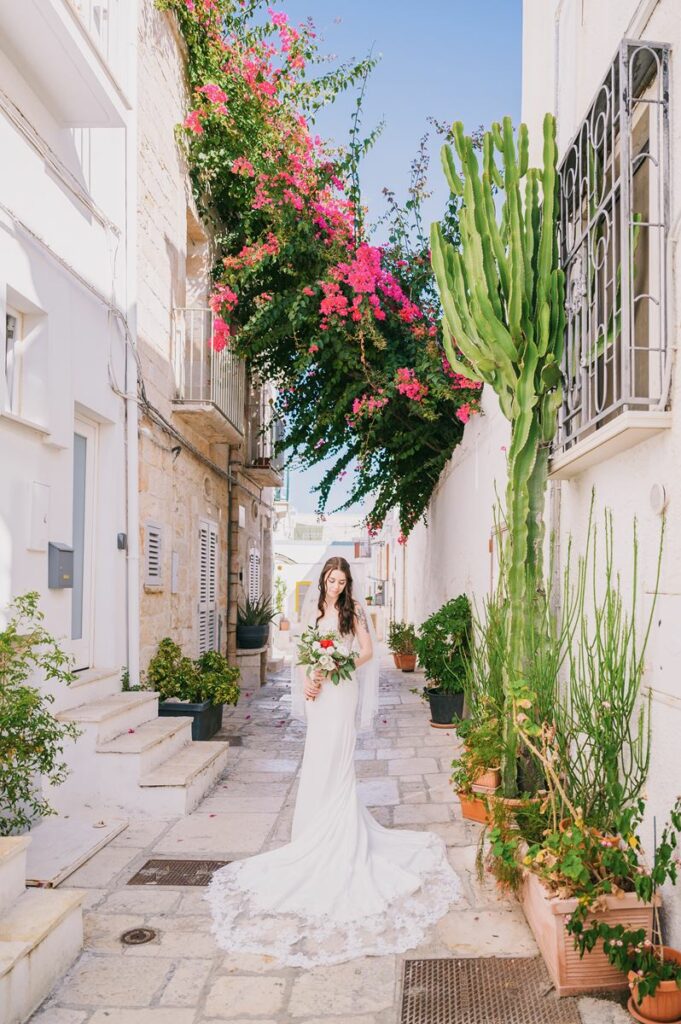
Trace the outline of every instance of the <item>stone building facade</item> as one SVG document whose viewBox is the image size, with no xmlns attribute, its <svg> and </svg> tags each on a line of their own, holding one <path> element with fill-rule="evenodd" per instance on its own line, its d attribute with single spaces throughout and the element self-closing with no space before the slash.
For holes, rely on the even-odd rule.
<svg viewBox="0 0 681 1024">
<path fill-rule="evenodd" d="M 247 381 L 244 365 L 227 350 L 217 354 L 210 347 L 212 329 L 208 298 L 213 250 L 210 234 L 201 221 L 193 200 L 187 166 L 174 131 L 186 114 L 188 98 L 184 69 L 184 45 L 172 14 L 159 11 L 151 0 L 140 4 L 138 71 L 140 103 L 138 121 L 138 348 L 142 381 L 139 436 L 140 490 L 140 643 L 143 670 L 161 638 L 171 635 L 192 657 L 211 647 L 235 655 L 236 604 L 271 590 L 271 483 L 279 484 L 261 430 L 268 407 L 267 390 Z"/>
</svg>

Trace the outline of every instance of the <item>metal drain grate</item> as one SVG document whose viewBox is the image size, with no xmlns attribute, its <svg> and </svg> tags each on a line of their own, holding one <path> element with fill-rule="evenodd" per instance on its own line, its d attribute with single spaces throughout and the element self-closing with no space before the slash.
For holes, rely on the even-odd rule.
<svg viewBox="0 0 681 1024">
<path fill-rule="evenodd" d="M 145 944 L 152 941 L 156 938 L 157 933 L 154 929 L 141 927 L 129 930 L 123 933 L 120 938 L 122 944 L 130 946 Z"/>
<path fill-rule="evenodd" d="M 128 881 L 127 885 L 199 886 L 207 886 L 214 872 L 229 862 L 212 860 L 183 860 L 151 859 Z"/>
<path fill-rule="evenodd" d="M 541 958 L 460 958 L 447 959 L 407 960 L 404 966 L 403 989 L 400 1024 L 581 1024 L 576 999 L 556 996 Z"/>
</svg>

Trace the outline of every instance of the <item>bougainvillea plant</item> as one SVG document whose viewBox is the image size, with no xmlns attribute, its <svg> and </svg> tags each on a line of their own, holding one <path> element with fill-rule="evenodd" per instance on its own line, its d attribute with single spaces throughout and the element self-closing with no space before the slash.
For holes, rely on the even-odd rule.
<svg viewBox="0 0 681 1024">
<path fill-rule="evenodd" d="M 217 254 L 214 291 L 210 301 L 214 316 L 214 347 L 229 345 L 248 361 L 251 374 L 275 382 L 279 397 L 274 411 L 284 425 L 280 446 L 303 468 L 331 460 L 318 489 L 320 512 L 326 507 L 334 481 L 353 473 L 348 505 L 368 500 L 368 526 L 377 530 L 389 510 L 397 506 L 404 536 L 426 511 L 431 493 L 471 414 L 478 410 L 479 386 L 452 371 L 444 358 L 439 331 L 440 310 L 418 212 L 424 193 L 424 152 L 413 168 L 411 195 L 403 210 L 392 200 L 389 243 L 381 247 L 370 244 L 356 187 L 356 163 L 365 147 L 355 129 L 348 152 L 334 152 L 313 134 L 314 113 L 341 92 L 364 82 L 374 63 L 371 58 L 325 71 L 311 22 L 293 26 L 284 12 L 267 8 L 265 0 L 157 0 L 160 7 L 174 12 L 187 45 L 190 109 L 178 133 L 187 155 L 198 206 L 213 228 Z M 456 234 L 456 207 L 453 199 L 446 222 Z"/>
</svg>

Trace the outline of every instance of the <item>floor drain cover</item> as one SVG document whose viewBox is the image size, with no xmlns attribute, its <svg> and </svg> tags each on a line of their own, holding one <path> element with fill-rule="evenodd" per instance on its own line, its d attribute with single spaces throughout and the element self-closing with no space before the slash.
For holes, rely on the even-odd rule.
<svg viewBox="0 0 681 1024">
<path fill-rule="evenodd" d="M 126 883 L 130 885 L 198 886 L 207 886 L 214 871 L 230 862 L 211 860 L 183 860 L 151 859 Z"/>
<path fill-rule="evenodd" d="M 556 996 L 541 958 L 461 958 L 446 959 L 407 960 L 405 964 L 400 1024 L 540 1024 L 581 1024 L 576 999 Z"/>
<path fill-rule="evenodd" d="M 133 946 L 148 943 L 154 940 L 157 934 L 156 930 L 149 928 L 141 927 L 126 931 L 121 936 L 121 942 L 125 945 Z"/>
</svg>

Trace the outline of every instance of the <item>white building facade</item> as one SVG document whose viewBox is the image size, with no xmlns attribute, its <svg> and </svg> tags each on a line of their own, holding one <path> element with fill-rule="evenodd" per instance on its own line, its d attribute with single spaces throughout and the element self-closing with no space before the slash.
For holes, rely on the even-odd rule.
<svg viewBox="0 0 681 1024">
<path fill-rule="evenodd" d="M 14 595 L 38 590 L 48 629 L 61 638 L 85 681 L 103 669 L 119 674 L 123 664 L 135 671 L 136 621 L 137 466 L 136 375 L 129 342 L 134 340 L 134 139 L 135 4 L 131 2 L 28 0 L 20 5 L 0 4 L 1 113 L 0 270 L 0 602 L 3 608 Z M 74 694 L 58 694 L 56 708 L 85 699 Z"/>
<path fill-rule="evenodd" d="M 667 524 L 661 579 L 646 662 L 645 686 L 652 696 L 652 758 L 648 784 L 650 828 L 655 814 L 659 833 L 678 788 L 678 733 L 681 726 L 681 684 L 678 671 L 681 606 L 681 397 L 678 374 L 671 372 L 681 329 L 681 129 L 680 19 L 678 0 L 524 0 L 522 119 L 530 126 L 531 164 L 541 162 L 541 123 L 548 108 L 557 116 L 561 193 L 561 257 L 567 276 L 566 394 L 552 460 L 545 518 L 556 538 L 556 574 L 564 569 L 570 537 L 575 553 L 584 549 L 592 490 L 598 517 L 606 507 L 614 513 L 616 568 L 621 572 L 624 594 L 632 590 L 632 529 L 636 518 L 639 538 L 639 575 L 635 592 L 641 636 L 654 589 L 662 510 L 666 508 Z M 395 555 L 394 616 L 420 622 L 449 598 L 464 591 L 479 601 L 494 587 L 496 546 L 494 506 L 505 495 L 509 429 L 491 390 L 484 389 L 481 415 L 469 420 L 463 440 L 438 484 L 428 514 L 428 525 L 416 528 L 403 552 L 395 550 L 396 530 L 383 532 Z M 673 944 L 681 941 L 681 900 L 672 892 L 666 902 Z"/>
</svg>

